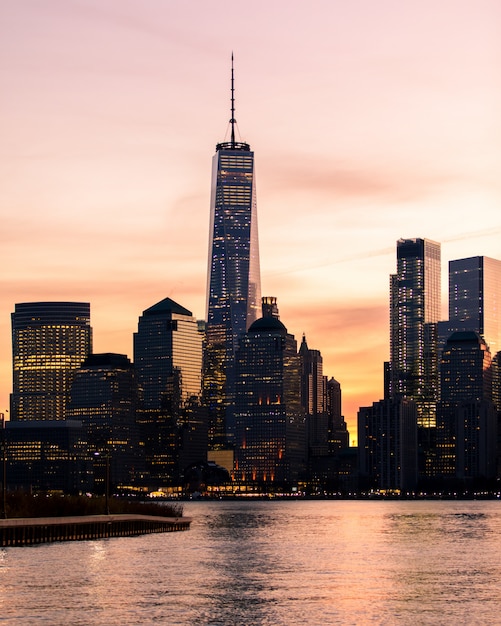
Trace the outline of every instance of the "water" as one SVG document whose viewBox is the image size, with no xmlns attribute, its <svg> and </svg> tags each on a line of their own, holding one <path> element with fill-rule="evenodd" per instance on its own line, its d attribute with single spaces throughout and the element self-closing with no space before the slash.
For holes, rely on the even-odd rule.
<svg viewBox="0 0 501 626">
<path fill-rule="evenodd" d="M 148 535 L 140 537 L 54 544 L 33 547 L 0 549 L 0 624 L 86 625 L 229 625 L 430 624 L 501 624 L 501 503 L 496 501 L 391 501 L 296 501 L 276 502 L 187 502 L 184 513 L 194 519 L 189 532 Z"/>
</svg>

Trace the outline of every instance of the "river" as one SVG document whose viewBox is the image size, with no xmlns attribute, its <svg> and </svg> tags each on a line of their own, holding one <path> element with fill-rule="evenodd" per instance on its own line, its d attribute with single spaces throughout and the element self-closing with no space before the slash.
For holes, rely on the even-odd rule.
<svg viewBox="0 0 501 626">
<path fill-rule="evenodd" d="M 283 501 L 205 501 L 185 503 L 184 514 L 193 518 L 191 531 L 147 536 L 0 549 L 0 625 L 46 624 L 50 626 L 139 625 L 224 626 L 366 624 L 501 624 L 501 501 L 317 501 L 291 500 Z"/>
</svg>

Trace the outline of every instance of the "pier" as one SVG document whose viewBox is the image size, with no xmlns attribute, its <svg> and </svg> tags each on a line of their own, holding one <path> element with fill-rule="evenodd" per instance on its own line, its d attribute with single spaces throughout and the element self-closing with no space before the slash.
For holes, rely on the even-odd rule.
<svg viewBox="0 0 501 626">
<path fill-rule="evenodd" d="M 166 517 L 142 515 L 120 514 L 116 515 L 98 515 L 57 517 L 0 519 L 0 547 L 19 546 L 26 546 L 54 542 L 84 540 L 91 540 L 115 537 L 127 537 L 152 533 L 181 531 L 188 530 L 191 522 L 191 518 L 181 517 Z"/>
</svg>

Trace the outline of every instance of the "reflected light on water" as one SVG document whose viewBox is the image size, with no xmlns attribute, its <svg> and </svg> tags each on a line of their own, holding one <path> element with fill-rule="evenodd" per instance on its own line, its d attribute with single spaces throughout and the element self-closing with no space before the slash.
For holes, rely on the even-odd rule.
<svg viewBox="0 0 501 626">
<path fill-rule="evenodd" d="M 0 594 L 2 624 L 36 623 L 84 625 L 113 624 L 228 625 L 416 624 L 497 623 L 501 604 L 498 597 L 501 574 L 501 526 L 498 502 L 299 501 L 237 501 L 195 502 L 186 504 L 184 514 L 194 519 L 189 532 L 147 535 L 139 537 L 5 549 L 0 554 Z"/>
</svg>

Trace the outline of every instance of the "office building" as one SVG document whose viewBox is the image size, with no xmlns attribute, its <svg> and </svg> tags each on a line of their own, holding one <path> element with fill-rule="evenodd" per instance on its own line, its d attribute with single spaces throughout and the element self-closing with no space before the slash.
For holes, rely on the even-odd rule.
<svg viewBox="0 0 501 626">
<path fill-rule="evenodd" d="M 142 404 L 138 416 L 145 453 L 147 469 L 153 477 L 165 484 L 178 480 L 182 471 L 181 465 L 206 460 L 207 440 L 207 418 L 201 403 L 202 348 L 203 338 L 196 320 L 191 312 L 169 298 L 166 298 L 144 311 L 138 322 L 138 330 L 134 335 L 134 363 L 142 393 Z"/>
<path fill-rule="evenodd" d="M 417 429 L 417 407 L 414 401 L 402 398 L 380 400 L 369 407 L 360 407 L 358 414 L 358 431 L 359 471 L 362 482 L 361 486 L 366 489 L 411 491 L 416 488 L 418 476 Z"/>
<path fill-rule="evenodd" d="M 77 302 L 35 302 L 15 304 L 15 311 L 12 315 L 13 387 L 11 398 L 11 421 L 56 420 L 65 420 L 69 392 L 74 373 L 92 351 L 92 332 L 90 324 L 90 304 Z"/>
<path fill-rule="evenodd" d="M 310 462 L 316 457 L 328 456 L 329 451 L 329 423 L 327 410 L 326 379 L 323 374 L 323 361 L 320 351 L 308 348 L 306 338 L 304 334 L 299 350 L 301 366 L 301 403 L 307 427 L 308 458 Z"/>
<path fill-rule="evenodd" d="M 275 314 L 257 319 L 242 338 L 236 356 L 236 390 L 235 413 L 236 434 L 235 461 L 235 477 L 244 483 L 258 485 L 266 489 L 294 486 L 305 471 L 306 443 L 305 422 L 300 400 L 301 368 L 300 358 L 297 352 L 297 342 Z"/>
<path fill-rule="evenodd" d="M 207 293 L 206 335 L 204 357 L 204 404 L 208 407 L 210 444 L 213 449 L 230 449 L 234 441 L 234 422 L 233 418 L 235 373 L 235 355 L 239 340 L 260 314 L 261 298 L 256 199 L 256 185 L 254 169 L 254 154 L 247 143 L 236 141 L 235 135 L 234 78 L 232 62 L 231 81 L 231 117 L 230 122 L 231 140 L 217 144 L 212 167 L 212 178 Z"/>
<path fill-rule="evenodd" d="M 342 393 L 340 383 L 332 377 L 326 381 L 326 397 L 328 420 L 329 454 L 336 454 L 349 447 L 349 434 L 345 420 L 342 411 Z"/>
<path fill-rule="evenodd" d="M 437 408 L 437 475 L 465 480 L 482 478 L 489 479 L 495 475 L 496 467 L 497 415 L 492 398 L 492 360 L 488 345 L 476 331 L 461 331 L 451 334 L 443 351 L 440 365 L 441 383 L 441 400 Z"/>
<path fill-rule="evenodd" d="M 437 325 L 440 315 L 440 244 L 426 239 L 400 239 L 397 243 L 397 273 L 390 278 L 390 397 L 395 398 L 402 397 L 415 400 L 418 411 L 418 425 L 427 428 L 435 426 L 435 404 L 438 399 L 438 368 Z"/>
<path fill-rule="evenodd" d="M 448 328 L 449 334 L 458 331 L 473 331 L 478 333 L 487 343 L 493 356 L 501 349 L 501 261 L 492 258 L 481 256 L 449 261 L 449 313 Z"/>
<path fill-rule="evenodd" d="M 104 493 L 105 479 L 105 471 L 109 472 L 110 485 L 125 491 L 144 481 L 144 463 L 140 451 L 138 426 L 136 421 L 139 404 L 139 388 L 135 370 L 129 359 L 124 355 L 107 353 L 90 355 L 74 375 L 67 412 L 69 419 L 80 420 L 86 428 L 88 452 L 92 454 L 94 470 L 94 493 Z"/>
<path fill-rule="evenodd" d="M 86 430 L 79 420 L 34 420 L 32 421 L 6 422 L 5 434 L 7 447 L 5 468 L 6 472 L 6 483 L 9 490 L 20 490 L 30 493 L 62 493 L 74 495 L 91 491 L 93 486 L 92 460 L 88 452 Z"/>
<path fill-rule="evenodd" d="M 172 400 L 172 385 L 176 378 L 175 393 L 179 395 L 178 401 L 183 405 L 193 399 L 200 399 L 201 390 L 202 358 L 202 336 L 198 329 L 197 321 L 190 311 L 169 298 L 166 298 L 144 311 L 138 322 L 138 329 L 134 336 L 134 363 L 143 393 L 143 407 L 148 410 L 159 410 Z"/>
</svg>

